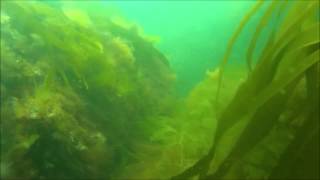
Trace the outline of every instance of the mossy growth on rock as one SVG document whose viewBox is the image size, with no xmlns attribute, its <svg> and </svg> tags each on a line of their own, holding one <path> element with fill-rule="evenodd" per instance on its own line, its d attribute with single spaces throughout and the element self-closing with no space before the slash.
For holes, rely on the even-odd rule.
<svg viewBox="0 0 320 180">
<path fill-rule="evenodd" d="M 166 110 L 171 108 L 173 84 L 175 76 L 168 65 L 167 59 L 146 39 L 139 33 L 118 25 L 106 16 L 101 22 L 83 11 L 73 12 L 67 12 L 40 2 L 7 2 L 2 3 L 1 22 L 1 128 L 3 136 L 1 138 L 1 168 L 5 167 L 1 178 L 17 178 L 22 177 L 26 179 L 43 178 L 104 178 L 115 177 L 118 170 L 133 160 L 138 150 L 135 144 L 149 141 L 152 131 L 144 130 L 156 128 L 147 120 L 152 116 L 169 114 Z M 79 22 L 74 20 L 75 16 L 87 18 Z"/>
</svg>

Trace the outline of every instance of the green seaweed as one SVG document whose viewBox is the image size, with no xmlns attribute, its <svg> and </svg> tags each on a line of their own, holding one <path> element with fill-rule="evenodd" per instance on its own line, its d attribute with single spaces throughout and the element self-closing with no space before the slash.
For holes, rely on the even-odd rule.
<svg viewBox="0 0 320 180">
<path fill-rule="evenodd" d="M 49 179 L 62 178 L 107 178 L 119 176 L 119 171 L 132 161 L 139 150 L 136 144 L 148 141 L 153 132 L 144 131 L 148 128 L 154 129 L 156 125 L 150 122 L 150 118 L 159 114 L 165 115 L 172 105 L 173 100 L 170 96 L 172 91 L 173 74 L 169 67 L 165 58 L 150 42 L 140 35 L 119 26 L 107 19 L 99 26 L 94 24 L 85 27 L 66 16 L 60 9 L 52 8 L 45 3 L 37 2 L 3 2 L 3 9 L 10 19 L 1 25 L 1 118 L 2 122 L 1 129 L 6 128 L 5 147 L 2 152 L 6 160 L 13 162 L 10 166 L 11 172 L 7 174 L 8 178 L 17 178 L 22 177 L 26 179 L 45 178 Z M 33 45 L 28 47 L 26 41 Z M 3 89 L 7 91 L 3 94 Z"/>
</svg>

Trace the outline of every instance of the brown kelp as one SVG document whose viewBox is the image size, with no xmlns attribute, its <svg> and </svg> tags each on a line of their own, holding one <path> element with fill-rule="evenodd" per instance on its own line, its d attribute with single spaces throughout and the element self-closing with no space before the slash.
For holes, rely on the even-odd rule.
<svg viewBox="0 0 320 180">
<path fill-rule="evenodd" d="M 319 1 L 303 1 L 285 2 L 273 1 L 269 6 L 258 25 L 249 47 L 247 57 L 248 65 L 252 72 L 248 74 L 246 81 L 241 84 L 236 94 L 219 118 L 212 146 L 207 155 L 180 174 L 172 179 L 185 179 L 200 175 L 200 179 L 243 178 L 295 178 L 300 177 L 319 178 L 319 163 L 317 159 L 312 159 L 311 156 L 318 157 L 319 151 L 319 117 L 318 113 L 319 99 Z M 252 63 L 252 54 L 260 32 L 269 19 L 268 16 L 279 14 L 281 18 L 277 27 L 273 30 L 254 67 Z M 240 24 L 229 44 L 225 57 L 222 61 L 222 70 L 228 59 L 233 43 L 249 17 L 253 15 L 262 2 L 258 2 L 256 6 L 248 14 Z M 264 173 L 252 175 L 246 171 L 251 168 L 261 169 Z M 282 145 L 276 147 L 270 143 L 270 138 L 275 138 Z M 257 157 L 266 157 L 273 162 L 267 163 L 266 159 L 250 158 L 250 155 Z M 273 9 L 277 6 L 288 11 L 277 11 Z M 303 166 L 296 163 L 303 158 Z M 278 129 L 282 130 L 286 135 L 280 134 Z M 220 84 L 217 91 L 219 95 Z M 293 169 L 295 173 L 289 174 Z"/>
</svg>

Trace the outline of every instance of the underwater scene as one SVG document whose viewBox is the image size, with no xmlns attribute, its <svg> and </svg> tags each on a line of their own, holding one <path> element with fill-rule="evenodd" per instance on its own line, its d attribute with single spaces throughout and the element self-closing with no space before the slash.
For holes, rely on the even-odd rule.
<svg viewBox="0 0 320 180">
<path fill-rule="evenodd" d="M 284 179 L 319 179 L 319 102 L 320 80 L 320 9 L 318 0 L 261 0 L 193 1 L 189 0 L 163 1 L 62 1 L 27 1 L 1 0 L 1 39 L 0 124 L 1 134 L 0 179 L 7 180 L 48 180 L 157 180 Z"/>
</svg>

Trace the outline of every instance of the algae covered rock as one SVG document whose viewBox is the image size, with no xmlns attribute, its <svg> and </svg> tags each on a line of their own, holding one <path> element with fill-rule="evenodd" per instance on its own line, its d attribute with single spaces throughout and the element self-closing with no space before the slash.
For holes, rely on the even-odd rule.
<svg viewBox="0 0 320 180">
<path fill-rule="evenodd" d="M 136 31 L 119 25 L 107 17 L 100 17 L 92 16 L 84 11 L 68 11 L 39 2 L 4 2 L 1 15 L 1 129 L 5 135 L 1 137 L 1 154 L 4 164 L 0 164 L 6 172 L 0 174 L 4 178 L 17 178 L 22 177 L 26 179 L 39 178 L 107 178 L 115 175 L 119 168 L 123 167 L 130 162 L 137 150 L 135 144 L 149 139 L 150 133 L 143 132 L 145 128 L 154 129 L 149 117 L 167 113 L 170 108 L 174 76 L 165 57 L 158 50 L 154 48 L 153 44 Z M 75 17 L 81 18 L 81 21 L 75 21 Z"/>
</svg>

